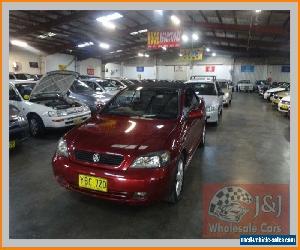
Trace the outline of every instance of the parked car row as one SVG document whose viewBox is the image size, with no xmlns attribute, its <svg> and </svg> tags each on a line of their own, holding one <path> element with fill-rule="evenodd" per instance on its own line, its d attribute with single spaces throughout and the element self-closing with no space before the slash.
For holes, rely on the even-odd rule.
<svg viewBox="0 0 300 250">
<path fill-rule="evenodd" d="M 290 83 L 286 82 L 275 82 L 268 86 L 265 86 L 259 89 L 259 95 L 263 97 L 264 100 L 271 102 L 274 107 L 279 111 L 283 113 L 287 114 L 288 118 L 290 115 Z"/>
<path fill-rule="evenodd" d="M 38 74 L 34 74 L 20 73 L 14 73 L 10 72 L 9 75 L 9 80 L 26 80 L 37 81 L 41 79 L 42 75 Z"/>
</svg>

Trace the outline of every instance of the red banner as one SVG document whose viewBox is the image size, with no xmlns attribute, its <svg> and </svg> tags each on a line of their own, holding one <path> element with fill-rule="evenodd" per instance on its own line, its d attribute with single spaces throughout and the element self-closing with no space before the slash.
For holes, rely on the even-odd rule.
<svg viewBox="0 0 300 250">
<path fill-rule="evenodd" d="M 209 65 L 208 64 L 205 68 L 205 71 L 208 72 L 215 72 L 215 66 Z"/>
<path fill-rule="evenodd" d="M 172 47 L 180 47 L 181 35 L 181 31 L 158 31 L 156 32 L 148 32 L 148 48 L 151 49 L 155 49 L 163 47 L 169 48 Z"/>
<path fill-rule="evenodd" d="M 238 238 L 243 234 L 269 234 L 273 235 L 280 234 L 289 234 L 289 188 L 288 184 L 230 184 L 226 185 L 222 184 L 204 184 L 203 187 L 203 238 L 220 238 L 224 239 L 233 238 Z"/>
<path fill-rule="evenodd" d="M 92 68 L 87 68 L 87 75 L 94 75 L 94 69 Z"/>
</svg>

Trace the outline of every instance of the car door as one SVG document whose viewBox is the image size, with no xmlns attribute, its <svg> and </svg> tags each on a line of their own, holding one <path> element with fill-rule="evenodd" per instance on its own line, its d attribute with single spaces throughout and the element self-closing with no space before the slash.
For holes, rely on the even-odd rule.
<svg viewBox="0 0 300 250">
<path fill-rule="evenodd" d="M 197 147 L 198 146 L 199 138 L 200 137 L 202 133 L 201 127 L 202 120 L 200 119 L 193 119 L 189 118 L 189 114 L 192 110 L 200 108 L 200 104 L 199 99 L 195 93 L 193 89 L 188 89 L 185 91 L 184 104 L 184 108 L 183 112 L 186 119 L 186 138 L 185 147 L 188 152 L 189 157 Z"/>
<path fill-rule="evenodd" d="M 219 113 L 221 112 L 223 105 L 223 99 L 222 90 L 217 82 L 216 85 L 217 93 L 218 97 L 217 95 L 218 101 L 218 107 Z"/>
<path fill-rule="evenodd" d="M 22 99 L 18 92 L 16 91 L 14 87 L 10 85 L 9 90 L 9 102 L 18 108 L 18 109 L 23 111 L 24 109 L 22 103 Z"/>
</svg>

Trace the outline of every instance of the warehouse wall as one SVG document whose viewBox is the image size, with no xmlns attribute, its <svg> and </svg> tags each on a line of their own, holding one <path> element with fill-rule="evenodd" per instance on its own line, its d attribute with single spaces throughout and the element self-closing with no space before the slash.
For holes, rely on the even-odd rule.
<svg viewBox="0 0 300 250">
<path fill-rule="evenodd" d="M 87 75 L 89 70 L 89 74 L 90 74 L 93 76 L 101 77 L 102 75 L 102 63 L 100 59 L 94 58 L 90 58 L 85 60 L 79 61 L 77 61 L 76 67 L 76 71 L 83 75 Z M 93 68 L 94 74 L 91 74 L 92 72 L 91 68 L 92 70 Z"/>
<path fill-rule="evenodd" d="M 67 67 L 66 69 L 68 70 L 75 71 L 75 57 L 71 55 L 57 53 L 55 54 L 49 55 L 45 57 L 45 72 L 47 72 L 55 70 L 59 70 L 59 65 L 66 65 Z"/>
<path fill-rule="evenodd" d="M 178 80 L 185 80 L 189 79 L 191 75 L 215 75 L 220 79 L 229 79 L 235 82 L 245 79 L 248 79 L 254 82 L 261 79 L 266 79 L 270 76 L 275 81 L 289 81 L 290 74 L 288 73 L 281 72 L 281 66 L 284 65 L 289 64 L 289 59 L 283 58 L 234 58 L 230 56 L 225 56 L 207 57 L 201 62 L 196 62 L 191 66 L 186 62 L 182 61 L 178 56 L 175 57 L 169 56 L 154 58 L 138 58 L 130 60 L 121 64 L 109 64 L 108 68 L 111 70 L 118 70 L 117 77 L 122 77 L 138 79 L 155 79 Z M 241 65 L 254 65 L 254 72 L 241 72 Z M 206 66 L 215 66 L 215 72 L 206 72 Z M 137 66 L 144 67 L 144 72 L 137 72 Z M 110 77 L 110 73 L 106 76 Z"/>
<path fill-rule="evenodd" d="M 13 47 L 11 47 L 9 53 L 9 72 L 22 73 L 38 74 L 42 74 L 44 69 L 43 60 L 42 61 L 43 58 L 41 54 L 37 54 L 26 50 L 20 49 Z M 31 68 L 29 64 L 29 62 L 38 62 L 38 68 Z M 13 68 L 13 62 L 17 62 L 20 67 L 17 71 Z"/>
</svg>

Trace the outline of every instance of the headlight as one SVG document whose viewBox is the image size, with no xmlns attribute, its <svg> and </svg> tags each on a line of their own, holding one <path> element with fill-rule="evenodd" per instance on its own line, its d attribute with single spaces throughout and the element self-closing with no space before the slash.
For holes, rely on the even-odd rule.
<svg viewBox="0 0 300 250">
<path fill-rule="evenodd" d="M 158 168 L 163 166 L 167 164 L 170 158 L 170 155 L 168 151 L 162 151 L 164 152 L 159 152 L 153 153 L 143 156 L 139 157 L 135 160 L 131 166 L 133 168 Z"/>
<path fill-rule="evenodd" d="M 54 116 L 58 117 L 63 116 L 67 116 L 68 115 L 67 111 L 57 110 L 59 111 L 49 111 L 48 114 L 50 117 L 56 117 Z"/>
<path fill-rule="evenodd" d="M 218 109 L 218 106 L 209 106 L 207 107 L 206 108 L 206 112 L 210 112 L 215 111 Z"/>
<path fill-rule="evenodd" d="M 91 111 L 90 110 L 90 109 L 87 105 L 83 105 L 83 112 Z"/>
<path fill-rule="evenodd" d="M 61 156 L 68 157 L 68 150 L 66 141 L 62 138 L 61 138 L 58 143 L 56 154 Z"/>
<path fill-rule="evenodd" d="M 224 95 L 225 97 L 229 97 L 229 93 L 227 91 Z"/>
</svg>

